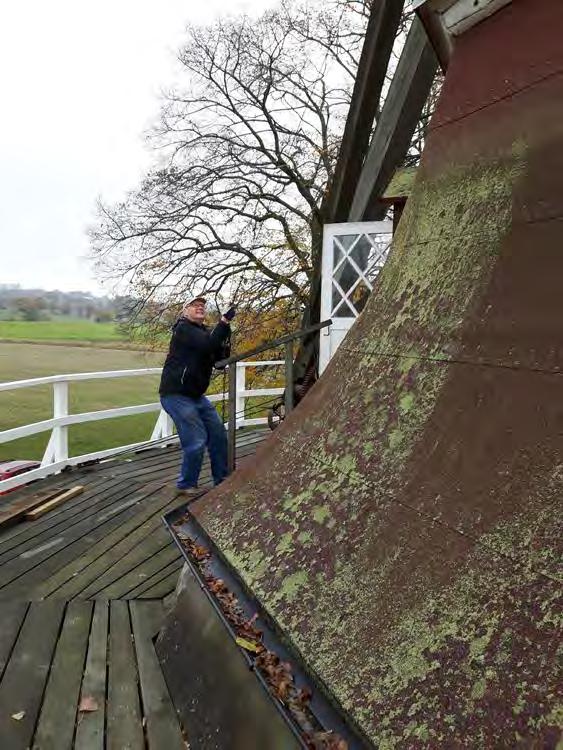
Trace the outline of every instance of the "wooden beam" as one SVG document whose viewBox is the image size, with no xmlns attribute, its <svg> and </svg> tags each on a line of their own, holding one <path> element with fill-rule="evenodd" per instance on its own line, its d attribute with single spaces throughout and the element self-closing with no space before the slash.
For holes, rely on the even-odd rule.
<svg viewBox="0 0 563 750">
<path fill-rule="evenodd" d="M 379 204 L 379 200 L 397 167 L 401 165 L 407 153 L 414 132 L 429 94 L 438 64 L 436 56 L 418 16 L 413 22 L 372 140 L 355 193 L 348 221 L 378 220 L 385 213 L 386 207 Z"/>
<path fill-rule="evenodd" d="M 76 486 L 62 493 L 57 495 L 49 501 L 30 511 L 25 514 L 26 520 L 35 520 L 68 500 L 71 499 L 80 494 L 84 491 L 84 486 Z"/>
<path fill-rule="evenodd" d="M 512 0 L 457 0 L 452 6 L 445 10 L 442 14 L 444 25 L 448 32 L 455 36 L 462 34 L 466 31 L 495 13 L 502 8 L 512 2 Z"/>
<path fill-rule="evenodd" d="M 365 156 L 369 146 L 369 140 L 375 117 L 379 109 L 381 94 L 394 42 L 402 15 L 404 0 L 382 0 L 373 3 L 360 59 L 349 111 L 333 179 L 326 197 L 326 204 L 321 207 L 321 214 L 326 223 L 345 221 L 348 215 Z"/>
<path fill-rule="evenodd" d="M 25 495 L 13 502 L 6 500 L 5 505 L 0 511 L 0 529 L 23 519 L 26 513 L 43 504 L 60 494 L 60 489 L 55 490 L 52 489 L 31 495 Z"/>
</svg>

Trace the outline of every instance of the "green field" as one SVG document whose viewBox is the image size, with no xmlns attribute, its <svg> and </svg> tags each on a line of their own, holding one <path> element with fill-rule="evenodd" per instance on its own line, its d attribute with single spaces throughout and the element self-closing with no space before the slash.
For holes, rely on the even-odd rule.
<svg viewBox="0 0 563 750">
<path fill-rule="evenodd" d="M 0 343 L 0 382 L 32 378 L 54 374 L 143 368 L 162 365 L 163 354 L 145 354 L 133 351 L 104 349 L 84 346 L 55 346 L 47 344 Z M 109 380 L 99 380 L 70 384 L 70 411 L 75 413 L 128 405 L 158 402 L 158 375 Z M 73 426 L 69 428 L 69 455 L 78 455 L 149 438 L 157 415 L 151 413 Z M 32 388 L 5 392 L 0 392 L 0 429 L 6 429 L 50 418 L 52 414 L 52 386 L 40 386 Z M 0 445 L 0 460 L 28 458 L 41 459 L 50 434 L 43 433 Z"/>
<path fill-rule="evenodd" d="M 122 342 L 125 338 L 114 323 L 98 323 L 86 320 L 64 320 L 62 321 L 39 321 L 35 322 L 21 321 L 0 321 L 0 340 L 27 341 L 87 342 Z"/>
</svg>

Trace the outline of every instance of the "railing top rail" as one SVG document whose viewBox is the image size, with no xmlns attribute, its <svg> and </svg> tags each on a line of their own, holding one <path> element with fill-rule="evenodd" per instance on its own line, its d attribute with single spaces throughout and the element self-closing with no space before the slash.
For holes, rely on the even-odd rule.
<svg viewBox="0 0 563 750">
<path fill-rule="evenodd" d="M 277 347 L 286 344 L 320 330 L 331 325 L 333 320 L 327 320 L 293 333 L 268 342 L 260 346 L 217 362 L 215 366 L 219 369 L 223 368 L 227 366 Z"/>
<path fill-rule="evenodd" d="M 239 363 L 242 367 L 253 367 L 276 366 L 283 366 L 286 362 L 283 360 L 257 360 L 255 361 L 243 361 Z"/>
<path fill-rule="evenodd" d="M 60 382 L 67 382 L 84 381 L 96 379 L 129 377 L 160 374 L 162 367 L 154 367 L 149 368 L 81 373 L 61 374 L 8 382 L 0 383 L 0 391 L 4 391 Z"/>
</svg>

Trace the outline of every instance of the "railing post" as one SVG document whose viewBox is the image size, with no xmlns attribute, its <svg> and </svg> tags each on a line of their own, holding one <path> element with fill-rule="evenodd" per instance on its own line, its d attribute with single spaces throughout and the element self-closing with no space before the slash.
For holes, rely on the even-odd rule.
<svg viewBox="0 0 563 750">
<path fill-rule="evenodd" d="M 293 398 L 293 342 L 291 341 L 285 344 L 285 413 L 286 415 L 292 410 L 294 405 Z"/>
<path fill-rule="evenodd" d="M 154 441 L 160 440 L 167 437 L 171 437 L 174 433 L 174 424 L 170 416 L 162 409 L 161 409 L 149 440 Z"/>
<path fill-rule="evenodd" d="M 68 381 L 54 383 L 53 393 L 54 419 L 68 416 Z M 59 426 L 54 428 L 55 462 L 68 459 L 68 426 Z"/>
<path fill-rule="evenodd" d="M 230 473 L 234 472 L 236 465 L 236 419 L 237 397 L 237 370 L 236 365 L 232 364 L 228 366 L 228 457 L 228 468 Z"/>
<path fill-rule="evenodd" d="M 240 362 L 236 362 L 236 407 L 235 411 L 237 415 L 237 426 L 244 426 L 246 397 L 242 394 L 246 387 L 246 366 Z"/>
<path fill-rule="evenodd" d="M 42 461 L 42 466 L 63 461 L 68 459 L 68 425 L 59 425 L 54 427 Z M 53 383 L 53 418 L 55 419 L 68 416 L 68 381 L 60 381 Z"/>
</svg>

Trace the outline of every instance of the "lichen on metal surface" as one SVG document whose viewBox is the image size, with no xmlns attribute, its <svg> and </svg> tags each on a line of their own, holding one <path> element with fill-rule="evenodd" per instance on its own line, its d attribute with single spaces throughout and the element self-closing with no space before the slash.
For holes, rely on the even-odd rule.
<svg viewBox="0 0 563 750">
<path fill-rule="evenodd" d="M 515 202 L 529 191 L 544 132 L 525 124 L 536 140 L 528 141 L 517 117 L 491 124 L 486 139 L 461 123 L 455 143 L 442 133 L 432 134 L 388 261 L 367 307 L 312 391 L 261 451 L 256 470 L 243 469 L 196 508 L 198 517 L 221 550 L 320 678 L 378 747 L 508 747 L 540 738 L 545 747 L 557 747 L 561 722 L 561 674 L 556 668 L 562 622 L 561 546 L 563 438 L 554 405 L 562 402 L 561 381 L 513 362 L 509 331 L 526 324 L 525 311 L 506 320 L 494 295 L 512 282 Z M 550 139 L 563 144 L 562 118 L 548 118 L 554 99 L 540 113 L 551 125 Z M 551 259 L 555 273 L 563 267 L 555 239 Z M 550 303 L 563 314 L 562 300 Z"/>
</svg>

